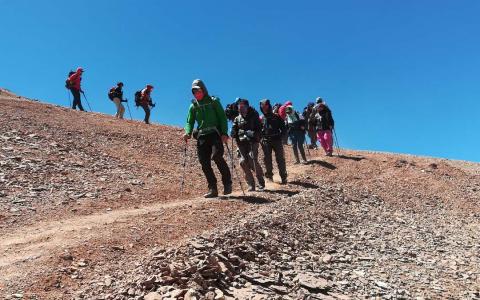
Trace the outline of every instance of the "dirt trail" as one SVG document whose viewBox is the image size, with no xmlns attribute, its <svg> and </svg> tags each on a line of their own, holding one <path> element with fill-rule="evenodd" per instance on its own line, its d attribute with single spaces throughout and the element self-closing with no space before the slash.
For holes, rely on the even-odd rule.
<svg viewBox="0 0 480 300">
<path fill-rule="evenodd" d="M 24 274 L 28 274 L 28 269 L 34 269 L 38 272 L 42 267 L 49 268 L 47 266 L 52 263 L 52 258 L 57 257 L 67 249 L 76 247 L 86 242 L 94 240 L 101 240 L 110 235 L 112 231 L 137 226 L 138 220 L 144 218 L 148 215 L 171 214 L 171 212 L 183 207 L 188 208 L 191 214 L 182 216 L 188 218 L 197 210 L 205 209 L 203 205 L 210 207 L 212 203 L 217 203 L 226 199 L 243 199 L 242 192 L 237 190 L 228 197 L 221 197 L 217 199 L 194 198 L 188 199 L 177 199 L 167 203 L 156 203 L 134 208 L 112 210 L 85 216 L 84 215 L 71 217 L 59 220 L 43 221 L 34 225 L 14 230 L 5 234 L 0 242 L 0 271 L 2 275 L 0 279 L 0 286 L 11 280 Z M 280 179 L 276 174 L 273 179 L 277 182 L 267 182 L 265 187 L 271 191 L 283 187 L 277 183 Z M 302 173 L 306 166 L 294 166 L 289 170 L 292 177 Z M 193 231 L 190 235 L 200 234 L 204 228 L 198 228 L 198 231 Z M 183 220 L 176 218 L 175 223 L 181 223 Z M 23 269 L 22 274 L 18 273 L 19 266 Z"/>
<path fill-rule="evenodd" d="M 207 200 L 201 199 L 192 199 L 163 204 L 162 203 L 143 207 L 135 209 L 125 209 L 86 216 L 81 216 L 57 221 L 43 222 L 33 226 L 16 230 L 5 235 L 0 242 L 0 250 L 3 254 L 0 258 L 0 269 L 5 267 L 36 258 L 40 258 L 47 254 L 54 252 L 58 252 L 59 248 L 71 247 L 94 237 L 98 238 L 105 234 L 105 228 L 109 226 L 116 226 L 120 223 L 128 223 L 133 218 L 151 213 L 158 213 L 165 210 L 187 205 L 191 207 L 205 202 Z M 2 270 L 3 277 L 5 275 L 4 270 Z"/>
</svg>

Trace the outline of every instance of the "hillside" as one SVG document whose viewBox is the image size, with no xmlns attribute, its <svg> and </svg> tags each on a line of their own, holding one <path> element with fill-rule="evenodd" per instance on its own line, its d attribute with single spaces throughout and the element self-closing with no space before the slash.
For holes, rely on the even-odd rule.
<svg viewBox="0 0 480 300">
<path fill-rule="evenodd" d="M 234 196 L 208 200 L 200 197 L 206 189 L 203 175 L 196 159 L 194 144 L 189 145 L 185 189 L 181 194 L 183 152 L 182 129 L 169 126 L 146 125 L 141 122 L 120 120 L 100 113 L 84 113 L 23 98 L 2 90 L 0 98 L 0 295 L 7 299 L 253 299 L 363 299 L 376 297 L 386 299 L 480 299 L 480 164 L 403 155 L 343 150 L 339 156 L 325 157 L 318 151 L 311 150 L 309 165 L 292 165 L 288 147 L 289 184 L 268 183 L 266 192 L 243 195 L 236 179 Z"/>
</svg>

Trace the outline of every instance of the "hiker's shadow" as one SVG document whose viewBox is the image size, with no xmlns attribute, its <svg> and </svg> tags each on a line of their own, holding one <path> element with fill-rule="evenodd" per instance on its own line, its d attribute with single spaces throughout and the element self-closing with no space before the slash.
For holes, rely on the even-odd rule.
<svg viewBox="0 0 480 300">
<path fill-rule="evenodd" d="M 269 189 L 265 189 L 264 191 L 265 193 L 274 194 L 287 195 L 285 196 L 289 197 L 293 196 L 299 193 L 298 191 L 285 190 L 279 189 L 275 189 L 271 190 Z"/>
<path fill-rule="evenodd" d="M 228 199 L 239 200 L 241 200 L 251 204 L 268 204 L 274 202 L 270 200 L 269 199 L 257 196 L 249 195 L 241 195 L 239 196 L 229 196 Z"/>
<path fill-rule="evenodd" d="M 342 155 L 338 155 L 338 158 L 345 159 L 347 159 L 356 161 L 360 161 L 367 158 L 364 157 L 362 156 L 352 156 Z"/>
<path fill-rule="evenodd" d="M 326 168 L 331 170 L 335 170 L 336 168 L 336 166 L 332 164 L 325 161 L 319 160 L 312 160 L 308 161 L 308 164 L 315 164 Z"/>
<path fill-rule="evenodd" d="M 315 189 L 320 187 L 318 185 L 306 182 L 298 181 L 290 181 L 289 184 L 296 185 L 304 188 L 311 189 Z"/>
</svg>

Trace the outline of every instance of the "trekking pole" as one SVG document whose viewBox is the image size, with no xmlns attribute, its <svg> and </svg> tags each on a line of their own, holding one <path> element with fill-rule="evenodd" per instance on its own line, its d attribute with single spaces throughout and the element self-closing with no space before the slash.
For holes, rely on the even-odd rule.
<svg viewBox="0 0 480 300">
<path fill-rule="evenodd" d="M 335 129 L 332 129 L 332 130 L 334 134 L 334 143 L 336 143 L 337 150 L 337 154 L 340 155 L 341 155 L 340 146 L 339 147 L 338 137 L 337 137 Z"/>
<path fill-rule="evenodd" d="M 305 147 L 307 150 L 308 156 L 311 157 L 310 150 L 310 149 L 307 142 L 306 138 L 305 137 L 304 143 Z"/>
<path fill-rule="evenodd" d="M 128 99 L 125 99 L 127 104 L 127 108 L 131 119 L 133 122 L 133 120 L 130 109 Z"/>
<path fill-rule="evenodd" d="M 70 93 L 71 92 L 67 91 L 69 102 L 69 108 L 73 107 L 72 106 Z"/>
<path fill-rule="evenodd" d="M 180 186 L 181 195 L 183 195 L 185 182 L 186 171 L 187 159 L 188 156 L 187 151 L 188 147 L 188 143 L 189 142 L 185 141 L 184 152 L 183 168 L 183 172 L 181 182 L 181 188 Z"/>
<path fill-rule="evenodd" d="M 82 90 L 81 92 L 83 95 L 85 99 L 85 101 L 86 101 L 89 108 L 90 112 L 94 112 L 93 111 L 91 108 L 86 96 L 85 95 L 85 94 Z"/>
<path fill-rule="evenodd" d="M 230 152 L 230 148 L 227 141 L 227 143 L 225 143 L 226 147 L 227 147 L 227 151 L 230 155 L 230 157 L 234 171 L 241 188 L 242 192 L 244 196 L 246 195 L 244 190 L 243 185 L 235 165 L 234 160 L 233 152 L 232 152 Z M 232 151 L 233 151 L 233 147 L 232 146 Z"/>
</svg>

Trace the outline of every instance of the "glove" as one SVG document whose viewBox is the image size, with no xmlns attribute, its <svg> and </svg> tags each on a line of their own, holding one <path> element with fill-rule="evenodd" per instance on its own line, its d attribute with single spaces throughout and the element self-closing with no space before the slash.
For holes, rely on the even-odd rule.
<svg viewBox="0 0 480 300">
<path fill-rule="evenodd" d="M 252 138 L 254 137 L 254 131 L 250 130 L 247 130 L 245 133 L 247 137 Z"/>
</svg>

